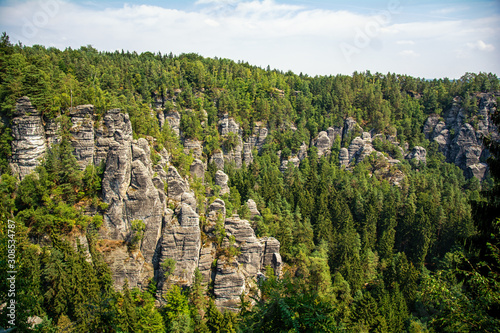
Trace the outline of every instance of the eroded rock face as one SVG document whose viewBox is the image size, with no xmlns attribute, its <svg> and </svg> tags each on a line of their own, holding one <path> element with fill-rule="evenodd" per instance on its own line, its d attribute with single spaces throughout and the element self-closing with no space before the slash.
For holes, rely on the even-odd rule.
<svg viewBox="0 0 500 333">
<path fill-rule="evenodd" d="M 134 159 L 131 166 L 131 180 L 130 185 L 127 191 L 127 198 L 126 202 L 127 214 L 129 220 L 142 220 L 145 225 L 143 240 L 140 249 L 147 263 L 151 263 L 153 258 L 157 243 L 161 235 L 162 217 L 164 203 L 161 201 L 159 193 L 152 180 L 153 176 L 151 166 L 149 146 L 145 139 L 139 139 L 138 142 L 133 144 L 133 155 Z"/>
<path fill-rule="evenodd" d="M 220 151 L 216 151 L 218 152 L 213 153 L 211 157 L 210 162 L 215 164 L 218 170 L 223 170 L 224 168 L 224 156 L 222 152 Z"/>
<path fill-rule="evenodd" d="M 184 142 L 184 152 L 187 156 L 191 152 L 195 158 L 199 159 L 202 155 L 203 151 L 202 144 L 200 141 L 193 139 L 186 139 Z"/>
<path fill-rule="evenodd" d="M 103 143 L 100 148 L 107 153 L 106 164 L 102 185 L 103 201 L 109 204 L 108 210 L 104 217 L 105 228 L 102 232 L 104 238 L 122 240 L 126 239 L 130 231 L 130 226 L 127 217 L 126 207 L 124 201 L 127 200 L 127 191 L 130 183 L 132 166 L 132 151 L 131 147 L 132 137 L 132 130 L 128 115 L 120 113 L 119 110 L 110 110 L 104 118 L 104 125 L 100 132 L 107 134 L 98 139 Z"/>
<path fill-rule="evenodd" d="M 28 97 L 23 97 L 17 100 L 12 123 L 12 129 L 13 141 L 11 142 L 12 152 L 12 156 L 10 161 L 10 165 L 14 174 L 18 174 L 20 179 L 22 179 L 29 174 L 34 171 L 39 164 L 47 149 L 45 133 L 40 112 L 33 107 Z"/>
<path fill-rule="evenodd" d="M 180 136 L 180 117 L 181 119 L 179 112 L 178 112 L 174 110 L 167 112 L 164 117 L 167 121 L 170 127 L 177 136 Z"/>
<path fill-rule="evenodd" d="M 191 177 L 201 179 L 202 183 L 204 181 L 205 173 L 205 165 L 202 160 L 196 159 L 195 159 L 191 165 L 190 168 Z"/>
<path fill-rule="evenodd" d="M 247 200 L 247 205 L 249 209 L 251 218 L 253 219 L 253 217 L 261 215 L 254 200 L 250 199 Z"/>
<path fill-rule="evenodd" d="M 346 167 L 349 165 L 350 160 L 349 156 L 349 152 L 347 148 L 341 148 L 339 152 L 339 157 L 340 165 Z"/>
<path fill-rule="evenodd" d="M 189 185 L 180 175 L 177 170 L 173 165 L 168 168 L 167 176 L 168 192 L 167 194 L 170 199 L 177 201 L 181 201 L 183 193 L 189 190 Z"/>
<path fill-rule="evenodd" d="M 225 310 L 234 311 L 239 304 L 240 297 L 245 291 L 245 277 L 242 272 L 239 271 L 238 262 L 235 261 L 231 262 L 227 262 L 223 260 L 219 260 L 217 264 L 217 269 L 214 284 L 214 294 L 216 298 L 215 302 L 218 308 Z"/>
<path fill-rule="evenodd" d="M 440 152 L 446 157 L 446 161 L 450 163 L 454 163 L 462 169 L 467 177 L 475 177 L 483 180 L 486 169 L 484 162 L 481 158 L 485 151 L 482 139 L 486 136 L 491 136 L 493 140 L 498 140 L 499 136 L 497 127 L 491 122 L 491 116 L 496 110 L 496 99 L 494 94 L 479 93 L 476 97 L 480 98 L 478 114 L 471 114 L 467 115 L 465 110 L 461 106 L 461 98 L 455 98 L 451 108 L 443 113 L 442 117 L 435 115 L 431 115 L 425 122 L 423 130 L 427 139 L 438 143 Z M 475 122 L 475 126 L 471 125 Z"/>
<path fill-rule="evenodd" d="M 69 113 L 72 125 L 70 132 L 73 138 L 72 143 L 74 150 L 74 154 L 82 170 L 84 170 L 86 166 L 94 162 L 94 154 L 95 150 L 94 137 L 93 105 L 81 105 L 71 109 Z"/>
<path fill-rule="evenodd" d="M 411 152 L 406 156 L 406 159 L 411 160 L 415 159 L 417 162 L 425 164 L 426 162 L 426 158 L 427 152 L 425 148 L 419 146 L 415 146 Z"/>
<path fill-rule="evenodd" d="M 114 286 L 117 290 L 121 290 L 126 280 L 128 280 L 128 284 L 130 288 L 133 287 L 146 288 L 149 282 L 154 275 L 154 269 L 152 264 L 147 262 L 142 255 L 141 251 L 137 250 L 130 251 L 126 244 L 122 241 L 112 240 L 101 240 L 98 245 L 101 251 L 104 255 L 105 262 L 109 265 L 112 275 Z"/>
<path fill-rule="evenodd" d="M 224 246 L 230 246 L 239 248 L 240 252 L 236 257 L 229 258 L 224 256 L 218 259 L 215 275 L 214 284 L 214 293 L 216 297 L 216 303 L 220 308 L 235 311 L 240 303 L 240 295 L 244 292 L 249 292 L 251 288 L 255 283 L 256 278 L 264 272 L 267 266 L 272 267 L 276 274 L 280 274 L 282 262 L 279 252 L 280 242 L 271 237 L 260 239 L 256 238 L 254 231 L 247 220 L 241 220 L 236 214 L 231 217 L 225 220 L 225 227 L 227 235 L 224 241 Z M 230 242 L 231 237 L 235 243 Z"/>
<path fill-rule="evenodd" d="M 162 236 L 159 254 L 159 267 L 164 262 L 166 258 L 173 258 L 176 262 L 176 267 L 173 275 L 176 282 L 187 285 L 191 284 L 196 267 L 198 267 L 201 245 L 201 236 L 199 224 L 199 216 L 188 204 L 182 204 L 180 210 L 178 219 L 174 217 L 171 221 L 167 221 L 163 231 Z M 160 282 L 159 287 L 163 286 Z"/>
<path fill-rule="evenodd" d="M 228 177 L 223 171 L 219 170 L 218 170 L 215 175 L 215 185 L 219 186 L 221 187 L 220 194 L 221 195 L 223 195 L 230 192 L 230 190 L 228 184 Z"/>
<path fill-rule="evenodd" d="M 327 132 L 323 131 L 319 132 L 318 137 L 314 140 L 314 144 L 318 149 L 318 156 L 320 157 L 324 155 L 328 156 L 329 155 L 332 144 Z"/>
<path fill-rule="evenodd" d="M 222 119 L 219 120 L 219 126 L 221 135 L 226 135 L 230 133 L 231 132 L 235 134 L 240 135 L 241 133 L 239 126 L 234 120 L 233 118 L 229 118 L 228 114 L 224 115 Z"/>
</svg>

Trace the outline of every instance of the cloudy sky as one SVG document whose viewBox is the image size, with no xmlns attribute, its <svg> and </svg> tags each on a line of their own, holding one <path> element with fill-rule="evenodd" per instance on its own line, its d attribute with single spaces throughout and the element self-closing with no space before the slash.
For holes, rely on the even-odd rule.
<svg viewBox="0 0 500 333">
<path fill-rule="evenodd" d="M 492 72 L 500 76 L 500 0 L 383 0 L 338 1 L 334 0 L 174 0 L 170 1 L 148 0 L 137 1 L 99 0 L 0 0 L 0 30 L 7 32 L 13 42 L 20 42 L 24 45 L 39 44 L 63 49 L 91 45 L 101 51 L 127 50 L 141 52 L 147 51 L 178 54 L 192 52 L 205 56 L 241 60 L 254 65 L 312 75 L 351 74 L 355 71 L 390 72 L 428 78 L 458 78 L 466 72 Z"/>
</svg>

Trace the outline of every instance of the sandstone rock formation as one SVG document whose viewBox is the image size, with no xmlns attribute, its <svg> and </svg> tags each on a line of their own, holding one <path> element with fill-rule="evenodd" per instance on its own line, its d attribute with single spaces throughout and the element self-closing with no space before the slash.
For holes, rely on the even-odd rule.
<svg viewBox="0 0 500 333">
<path fill-rule="evenodd" d="M 82 105 L 71 109 L 69 113 L 72 125 L 70 132 L 73 138 L 72 143 L 74 150 L 74 154 L 82 170 L 88 165 L 94 163 L 95 144 L 94 143 L 94 128 L 93 113 L 94 109 L 93 105 Z"/>
<path fill-rule="evenodd" d="M 12 130 L 13 140 L 11 144 L 12 148 L 12 156 L 10 161 L 10 165 L 14 174 L 18 174 L 21 180 L 27 175 L 34 171 L 39 164 L 44 155 L 47 148 L 44 128 L 42 122 L 41 113 L 32 106 L 29 97 L 23 97 L 17 100 L 12 123 Z"/>
<path fill-rule="evenodd" d="M 230 190 L 228 184 L 228 177 L 223 171 L 219 170 L 218 170 L 215 175 L 215 181 L 214 179 L 215 185 L 220 186 L 220 195 L 223 195 L 230 192 Z"/>
</svg>

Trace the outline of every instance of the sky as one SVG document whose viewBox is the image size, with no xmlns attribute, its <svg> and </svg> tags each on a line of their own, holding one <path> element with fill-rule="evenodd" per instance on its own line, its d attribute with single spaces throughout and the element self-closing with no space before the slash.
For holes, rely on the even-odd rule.
<svg viewBox="0 0 500 333">
<path fill-rule="evenodd" d="M 491 72 L 500 76 L 500 0 L 384 0 L 331 1 L 323 0 L 304 1 L 300 0 L 178 0 L 165 1 L 155 0 L 130 1 L 108 0 L 0 0 L 0 31 L 8 34 L 12 42 L 30 46 L 36 44 L 63 49 L 90 45 L 101 51 L 119 50 L 168 54 L 196 53 L 206 57 L 226 58 L 255 65 L 314 76 L 321 75 L 351 74 L 355 71 L 405 74 L 423 78 L 459 78 L 467 72 Z"/>
</svg>

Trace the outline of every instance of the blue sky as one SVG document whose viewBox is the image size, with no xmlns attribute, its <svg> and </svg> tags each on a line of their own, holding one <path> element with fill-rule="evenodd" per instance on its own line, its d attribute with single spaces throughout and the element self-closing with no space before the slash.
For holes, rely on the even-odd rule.
<svg viewBox="0 0 500 333">
<path fill-rule="evenodd" d="M 125 50 L 141 52 L 147 51 L 178 54 L 192 51 L 204 56 L 242 60 L 261 67 L 269 66 L 285 71 L 290 70 L 311 75 L 350 74 L 355 71 L 390 72 L 429 78 L 441 77 L 458 78 L 466 72 L 493 72 L 500 76 L 500 0 L 473 1 L 443 0 L 328 1 L 324 0 L 220 0 L 166 1 L 152 0 L 132 1 L 104 0 L 0 0 L 0 31 L 6 31 L 13 42 L 21 41 L 24 45 L 40 44 L 63 49 L 67 47 L 78 48 L 83 45 L 91 45 L 102 51 Z"/>
</svg>

